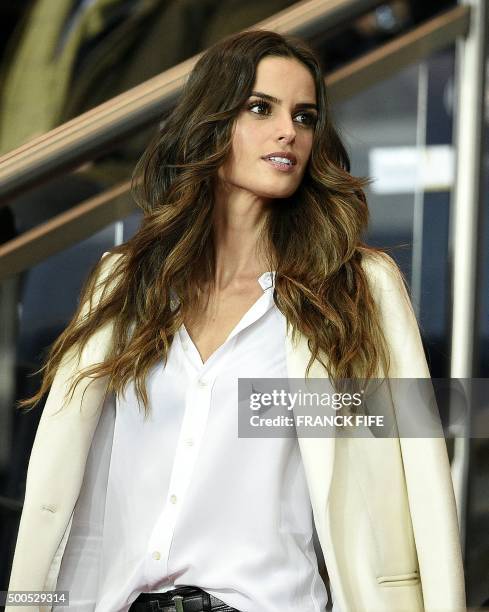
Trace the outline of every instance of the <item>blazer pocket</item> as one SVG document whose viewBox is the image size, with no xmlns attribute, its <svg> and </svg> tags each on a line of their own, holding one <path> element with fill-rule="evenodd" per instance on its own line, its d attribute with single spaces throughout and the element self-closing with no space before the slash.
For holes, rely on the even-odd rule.
<svg viewBox="0 0 489 612">
<path fill-rule="evenodd" d="M 415 585 L 420 583 L 419 571 L 415 571 L 410 573 L 391 575 L 386 575 L 377 577 L 377 581 L 379 585 L 383 587 L 402 586 L 406 586 Z"/>
</svg>

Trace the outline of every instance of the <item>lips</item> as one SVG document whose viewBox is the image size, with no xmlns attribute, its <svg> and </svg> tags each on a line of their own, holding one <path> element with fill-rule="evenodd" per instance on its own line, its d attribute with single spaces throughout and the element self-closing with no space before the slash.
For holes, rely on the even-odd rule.
<svg viewBox="0 0 489 612">
<path fill-rule="evenodd" d="M 277 152 L 273 152 L 262 157 L 262 159 L 266 160 L 270 160 L 276 163 L 288 164 L 290 166 L 295 166 L 297 163 L 297 159 L 295 155 L 289 152 L 279 151 Z"/>
</svg>

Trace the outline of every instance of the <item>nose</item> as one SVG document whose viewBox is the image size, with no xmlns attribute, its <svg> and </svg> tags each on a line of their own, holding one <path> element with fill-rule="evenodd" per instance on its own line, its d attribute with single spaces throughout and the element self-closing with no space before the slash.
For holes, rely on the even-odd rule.
<svg viewBox="0 0 489 612">
<path fill-rule="evenodd" d="M 290 116 L 285 116 L 280 119 L 278 129 L 278 141 L 282 143 L 290 143 L 294 141 L 296 136 L 296 131 L 294 123 Z"/>
</svg>

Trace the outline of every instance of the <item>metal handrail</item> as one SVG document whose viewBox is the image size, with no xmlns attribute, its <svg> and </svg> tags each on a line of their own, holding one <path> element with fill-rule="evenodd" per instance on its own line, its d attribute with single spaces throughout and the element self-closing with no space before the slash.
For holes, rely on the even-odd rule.
<svg viewBox="0 0 489 612">
<path fill-rule="evenodd" d="M 174 105 L 188 75 L 201 55 L 200 53 L 118 96 L 13 150 L 0 158 L 0 198 L 4 200 L 34 185 L 45 178 L 74 167 L 91 158 L 102 149 L 140 129 L 153 123 Z M 252 29 L 269 29 L 286 34 L 292 34 L 306 38 L 325 32 L 360 16 L 383 2 L 383 0 L 304 0 L 255 25 Z"/>
<path fill-rule="evenodd" d="M 325 79 L 332 101 L 339 101 L 356 94 L 379 82 L 388 78 L 403 68 L 430 55 L 456 41 L 460 37 L 467 35 L 470 25 L 470 7 L 466 5 L 453 8 L 427 21 L 419 26 L 364 55 L 358 59 L 335 71 Z"/>
<path fill-rule="evenodd" d="M 122 218 L 130 213 L 135 206 L 130 197 L 130 182 L 124 182 L 91 199 L 84 202 L 0 246 L 0 279 L 30 268 L 48 257 L 89 236 L 110 223 Z M 386 78 L 396 71 L 427 56 L 451 43 L 459 36 L 465 35 L 469 27 L 470 10 L 468 6 L 459 6 L 432 19 L 418 27 L 326 76 L 325 80 L 331 100 L 336 101 L 344 99 Z"/>
</svg>

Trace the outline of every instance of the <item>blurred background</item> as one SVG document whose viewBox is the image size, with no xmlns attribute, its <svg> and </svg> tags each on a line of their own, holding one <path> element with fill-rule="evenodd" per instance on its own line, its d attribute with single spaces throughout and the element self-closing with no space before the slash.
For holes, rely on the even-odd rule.
<svg viewBox="0 0 489 612">
<path fill-rule="evenodd" d="M 388 248 L 406 276 L 421 330 L 432 378 L 489 379 L 489 296 L 488 149 L 489 89 L 486 81 L 488 13 L 484 0 L 393 0 L 389 2 L 370 0 L 246 0 L 19 0 L 0 4 L 0 576 L 0 589 L 6 589 L 24 494 L 28 460 L 42 407 L 24 415 L 15 409 L 15 400 L 33 392 L 39 381 L 32 373 L 40 366 L 44 353 L 72 316 L 85 276 L 104 251 L 130 238 L 141 219 L 130 196 L 128 182 L 138 156 L 174 104 L 195 55 L 223 37 L 256 24 L 302 36 L 316 49 L 322 60 L 335 121 L 352 159 L 352 175 L 373 177 L 367 193 L 372 216 L 367 242 Z M 473 423 L 489 414 L 489 397 L 463 427 L 447 438 L 460 519 L 469 607 L 489 610 L 489 442 L 477 432 Z"/>
</svg>

